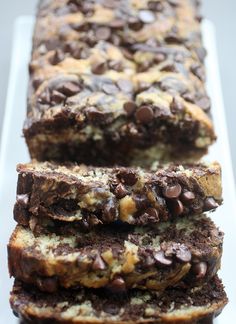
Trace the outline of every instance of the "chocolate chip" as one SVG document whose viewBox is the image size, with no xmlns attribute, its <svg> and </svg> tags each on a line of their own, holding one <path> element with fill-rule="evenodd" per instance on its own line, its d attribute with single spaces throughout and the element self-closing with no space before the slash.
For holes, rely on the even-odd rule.
<svg viewBox="0 0 236 324">
<path fill-rule="evenodd" d="M 171 199 L 178 198 L 180 196 L 182 189 L 180 185 L 179 184 L 175 184 L 177 185 L 168 186 L 165 188 L 164 188 L 162 192 L 163 192 L 164 197 Z"/>
<path fill-rule="evenodd" d="M 76 94 L 80 91 L 80 86 L 78 84 L 71 82 L 65 82 L 65 83 L 61 85 L 56 89 L 63 94 L 68 97 L 72 96 Z"/>
<path fill-rule="evenodd" d="M 126 92 L 124 93 L 128 93 L 132 92 L 133 88 L 133 85 L 129 80 L 121 79 L 117 81 L 117 84 L 121 91 Z"/>
<path fill-rule="evenodd" d="M 171 212 L 174 216 L 178 216 L 182 214 L 184 210 L 184 209 L 183 205 L 181 201 L 177 199 L 175 200 L 171 199 L 173 200 L 168 201 L 168 207 L 169 207 Z"/>
<path fill-rule="evenodd" d="M 167 266 L 172 264 L 172 260 L 170 258 L 166 258 L 166 257 L 163 250 L 161 250 L 153 254 L 155 260 L 162 265 L 167 265 Z"/>
<path fill-rule="evenodd" d="M 209 97 L 207 96 L 205 96 L 200 99 L 196 101 L 196 104 L 201 107 L 204 111 L 208 111 L 210 109 L 211 105 L 211 101 Z"/>
<path fill-rule="evenodd" d="M 50 63 L 53 65 L 57 65 L 59 63 L 64 60 L 64 55 L 61 51 L 57 49 L 54 54 L 50 59 Z"/>
<path fill-rule="evenodd" d="M 133 30 L 137 31 L 140 30 L 143 26 L 143 24 L 140 20 L 135 17 L 130 17 L 128 21 L 129 25 L 129 27 Z"/>
<path fill-rule="evenodd" d="M 102 87 L 103 91 L 107 94 L 110 95 L 117 94 L 115 93 L 119 92 L 119 90 L 116 85 L 112 84 L 104 84 Z"/>
<path fill-rule="evenodd" d="M 167 72 L 171 72 L 176 73 L 177 71 L 176 65 L 174 63 L 170 63 L 166 62 L 167 63 L 163 66 L 162 67 L 160 70 L 161 71 Z"/>
<path fill-rule="evenodd" d="M 106 313 L 113 315 L 117 315 L 120 311 L 120 307 L 118 305 L 114 304 L 112 304 L 112 303 L 109 299 L 108 303 L 103 306 L 103 311 Z"/>
<path fill-rule="evenodd" d="M 187 192 L 182 193 L 180 197 L 180 200 L 185 203 L 190 203 L 195 199 L 195 195 L 194 193 L 190 191 L 185 191 Z"/>
<path fill-rule="evenodd" d="M 92 265 L 92 269 L 95 271 L 99 270 L 103 270 L 107 268 L 106 267 L 105 263 L 102 259 L 100 255 L 97 255 Z"/>
<path fill-rule="evenodd" d="M 179 5 L 180 4 L 180 0 L 168 0 L 169 3 L 173 6 L 174 6 L 174 7 Z"/>
<path fill-rule="evenodd" d="M 182 95 L 183 98 L 187 101 L 191 103 L 194 103 L 195 101 L 195 99 L 194 94 L 191 93 L 187 91 L 188 92 L 186 92 L 183 94 Z"/>
<path fill-rule="evenodd" d="M 180 260 L 181 261 L 186 263 L 191 261 L 192 255 L 191 257 L 191 253 L 187 247 L 183 245 L 181 245 L 177 248 L 176 253 L 176 258 Z"/>
<path fill-rule="evenodd" d="M 116 292 L 122 292 L 126 291 L 126 285 L 124 279 L 122 277 L 118 277 L 112 281 L 109 286 L 110 289 Z"/>
<path fill-rule="evenodd" d="M 146 10 L 140 10 L 139 12 L 139 16 L 140 20 L 144 23 L 152 23 L 154 22 L 156 18 L 154 13 L 152 11 Z"/>
<path fill-rule="evenodd" d="M 153 208 L 149 207 L 151 208 L 146 209 L 144 213 L 146 215 L 147 215 L 150 220 L 153 220 L 158 221 L 159 219 L 159 214 L 157 209 Z"/>
<path fill-rule="evenodd" d="M 171 112 L 174 113 L 178 113 L 182 111 L 183 111 L 184 108 L 182 102 L 181 104 L 180 100 L 175 97 L 174 97 L 170 105 Z"/>
<path fill-rule="evenodd" d="M 129 186 L 132 186 L 136 184 L 134 183 L 136 183 L 138 179 L 137 175 L 134 171 L 127 169 L 125 169 L 118 172 L 117 176 L 120 180 L 123 183 Z"/>
<path fill-rule="evenodd" d="M 19 203 L 24 206 L 27 206 L 29 202 L 29 195 L 27 194 L 19 194 L 21 195 L 17 195 L 16 199 L 18 203 Z"/>
<path fill-rule="evenodd" d="M 98 40 L 103 40 L 105 41 L 109 39 L 111 35 L 111 31 L 110 28 L 106 27 L 99 27 L 97 30 L 96 28 L 95 35 Z"/>
<path fill-rule="evenodd" d="M 205 199 L 204 206 L 204 211 L 208 211 L 214 209 L 215 209 L 219 206 L 218 204 L 213 197 L 209 197 Z"/>
<path fill-rule="evenodd" d="M 53 90 L 51 95 L 51 99 L 52 103 L 57 104 L 62 103 L 66 98 L 67 97 L 60 92 L 55 90 Z"/>
<path fill-rule="evenodd" d="M 154 114 L 152 108 L 148 106 L 141 106 L 137 111 L 135 116 L 138 121 L 143 124 L 147 124 L 151 122 L 153 120 L 154 116 Z"/>
<path fill-rule="evenodd" d="M 106 222 L 112 222 L 116 220 L 117 220 L 118 214 L 118 212 L 116 204 L 114 199 L 112 198 L 110 198 L 106 203 L 104 207 L 103 208 L 103 220 Z"/>
<path fill-rule="evenodd" d="M 100 123 L 105 121 L 107 113 L 106 115 L 104 112 L 100 111 L 95 107 L 89 107 L 85 109 L 85 113 L 89 121 L 90 121 L 94 123 Z"/>
<path fill-rule="evenodd" d="M 205 262 L 200 262 L 195 264 L 194 264 L 192 268 L 193 273 L 195 274 L 197 279 L 203 279 L 205 276 L 207 272 L 207 263 Z"/>
<path fill-rule="evenodd" d="M 129 116 L 133 115 L 136 109 L 137 109 L 137 105 L 134 103 L 136 102 L 130 101 L 126 102 L 125 102 L 123 107 L 127 114 Z"/>
<path fill-rule="evenodd" d="M 97 62 L 93 64 L 91 68 L 92 73 L 99 75 L 104 74 L 107 68 L 106 62 Z"/>
<path fill-rule="evenodd" d="M 117 18 L 110 22 L 109 26 L 112 28 L 117 29 L 123 29 L 123 28 L 125 25 L 125 21 L 121 19 L 119 19 Z"/>
<path fill-rule="evenodd" d="M 206 78 L 205 71 L 203 67 L 203 66 L 196 64 L 197 65 L 192 65 L 191 68 L 192 73 L 196 76 L 202 81 L 205 82 Z"/>
<path fill-rule="evenodd" d="M 122 199 L 124 197 L 128 194 L 128 192 L 124 186 L 124 184 L 123 186 L 120 182 L 120 184 L 118 184 L 115 190 L 115 194 L 118 199 Z"/>
</svg>

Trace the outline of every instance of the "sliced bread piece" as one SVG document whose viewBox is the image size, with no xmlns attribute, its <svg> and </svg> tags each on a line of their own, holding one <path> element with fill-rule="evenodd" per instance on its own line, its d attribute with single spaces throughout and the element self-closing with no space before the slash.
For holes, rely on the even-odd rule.
<svg viewBox="0 0 236 324">
<path fill-rule="evenodd" d="M 79 228 L 88 229 L 99 224 L 111 223 L 118 220 L 136 225 L 142 225 L 164 221 L 177 217 L 198 214 L 211 210 L 215 210 L 222 201 L 221 166 L 216 162 L 210 164 L 180 165 L 170 165 L 159 167 L 152 171 L 138 168 L 126 168 L 122 167 L 110 168 L 100 168 L 71 165 L 66 167 L 55 164 L 34 162 L 30 164 L 20 164 L 17 169 L 19 173 L 17 193 L 17 200 L 14 211 L 14 215 L 17 222 L 22 225 L 30 225 L 33 231 L 36 224 L 54 227 L 61 223 L 72 222 Z"/>
<path fill-rule="evenodd" d="M 59 286 L 66 287 L 84 286 L 93 288 L 106 287 L 121 291 L 137 287 L 144 289 L 164 290 L 166 287 L 175 285 L 184 279 L 194 285 L 199 285 L 208 280 L 215 275 L 220 266 L 223 238 L 223 233 L 219 231 L 211 220 L 203 215 L 181 219 L 174 222 L 167 222 L 147 227 L 142 227 L 120 224 L 97 227 L 96 230 L 85 233 L 81 233 L 72 228 L 66 228 L 62 234 L 48 233 L 41 233 L 36 235 L 28 228 L 17 226 L 10 240 L 8 248 L 10 274 L 18 279 L 35 284 L 42 290 L 51 291 L 57 290 Z"/>
<path fill-rule="evenodd" d="M 178 323 L 199 324 L 213 323 L 213 318 L 219 314 L 227 303 L 227 297 L 222 284 L 218 277 L 214 277 L 209 283 L 197 288 L 177 288 L 167 289 L 161 296 L 154 292 L 132 290 L 123 295 L 110 294 L 108 291 L 83 289 L 77 290 L 61 290 L 55 294 L 42 293 L 34 288 L 25 286 L 21 283 L 17 281 L 14 285 L 10 300 L 11 306 L 16 316 L 20 317 L 24 323 L 41 324 L 51 323 L 76 324 L 89 324 L 102 323 L 119 324 L 170 323 L 174 324 Z"/>
</svg>

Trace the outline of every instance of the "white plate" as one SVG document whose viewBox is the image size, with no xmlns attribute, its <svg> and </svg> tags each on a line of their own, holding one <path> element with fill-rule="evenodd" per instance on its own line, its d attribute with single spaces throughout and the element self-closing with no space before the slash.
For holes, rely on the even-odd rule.
<svg viewBox="0 0 236 324">
<path fill-rule="evenodd" d="M 8 299 L 13 280 L 9 279 L 7 268 L 7 257 L 6 246 L 12 231 L 15 225 L 13 218 L 12 211 L 15 199 L 16 185 L 16 164 L 20 162 L 27 162 L 29 158 L 25 143 L 22 137 L 22 127 L 26 112 L 26 97 L 28 78 L 28 69 L 27 67 L 30 56 L 31 48 L 31 41 L 34 19 L 30 17 L 20 17 L 16 22 L 15 27 L 11 68 L 4 123 L 3 130 L 0 157 L 0 202 L 1 214 L 0 239 L 1 245 L 0 254 L 1 266 L 0 287 L 1 291 L 0 298 L 0 323 L 15 323 L 16 321 L 9 307 Z M 207 157 L 208 160 L 219 160 L 223 167 L 224 205 L 217 210 L 213 215 L 215 222 L 222 228 L 225 233 L 224 253 L 222 263 L 222 269 L 219 274 L 223 279 L 230 300 L 229 304 L 217 320 L 217 324 L 225 324 L 232 323 L 236 317 L 236 268 L 235 257 L 236 237 L 235 192 L 231 161 L 221 88 L 216 51 L 214 29 L 213 25 L 208 21 L 204 21 L 203 28 L 204 42 L 209 54 L 206 62 L 208 78 L 208 89 L 213 102 L 212 110 L 216 131 L 219 137 L 217 143 L 211 148 L 210 153 Z"/>
</svg>

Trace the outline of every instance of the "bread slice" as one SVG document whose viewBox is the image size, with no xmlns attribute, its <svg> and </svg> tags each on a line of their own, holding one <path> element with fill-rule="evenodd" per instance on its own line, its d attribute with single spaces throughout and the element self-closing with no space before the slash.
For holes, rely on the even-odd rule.
<svg viewBox="0 0 236 324">
<path fill-rule="evenodd" d="M 190 324 L 199 323 L 212 323 L 212 319 L 219 314 L 227 303 L 227 297 L 222 284 L 218 277 L 214 277 L 209 283 L 197 288 L 176 288 L 168 289 L 161 295 L 155 292 L 132 290 L 122 295 L 113 294 L 108 291 L 83 289 L 77 290 L 61 290 L 54 294 L 49 294 L 41 292 L 32 287 L 25 286 L 19 281 L 15 282 L 10 299 L 11 306 L 16 316 L 19 316 L 25 323 L 40 324 L 52 323 L 75 324 L 89 324 L 104 323 L 117 324 L 172 323 L 186 323 Z"/>
<path fill-rule="evenodd" d="M 210 164 L 180 165 L 170 165 L 155 167 L 153 171 L 136 168 L 126 168 L 122 167 L 110 168 L 101 168 L 73 165 L 65 166 L 49 163 L 39 163 L 35 162 L 30 164 L 20 164 L 17 169 L 19 174 L 18 180 L 17 199 L 14 211 L 15 219 L 22 225 L 30 225 L 32 230 L 35 230 L 36 224 L 54 227 L 60 225 L 65 226 L 64 222 L 74 222 L 74 225 L 87 230 L 96 225 L 104 223 L 111 223 L 118 220 L 136 225 L 142 225 L 164 221 L 177 217 L 198 214 L 210 210 L 214 210 L 222 202 L 221 169 L 220 165 L 216 162 Z"/>
<path fill-rule="evenodd" d="M 194 285 L 200 285 L 215 275 L 220 266 L 223 238 L 223 234 L 219 231 L 211 220 L 203 215 L 194 217 L 181 218 L 177 221 L 162 223 L 148 227 L 134 227 L 130 225 L 119 224 L 99 227 L 95 230 L 87 233 L 81 233 L 72 227 L 64 229 L 64 233 L 58 234 L 48 232 L 34 235 L 30 229 L 18 225 L 11 238 L 8 248 L 10 274 L 16 278 L 37 285 L 41 290 L 54 291 L 60 286 L 65 287 L 85 286 L 94 288 L 107 287 L 116 291 L 137 287 L 144 289 L 164 290 L 166 287 L 175 285 L 183 280 Z"/>
</svg>

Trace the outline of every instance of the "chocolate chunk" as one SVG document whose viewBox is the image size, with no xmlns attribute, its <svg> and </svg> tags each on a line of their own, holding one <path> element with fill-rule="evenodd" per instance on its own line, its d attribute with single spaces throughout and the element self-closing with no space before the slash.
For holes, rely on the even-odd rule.
<svg viewBox="0 0 236 324">
<path fill-rule="evenodd" d="M 107 94 L 110 95 L 117 94 L 115 93 L 119 92 L 119 90 L 116 85 L 112 84 L 104 84 L 102 87 L 103 91 Z"/>
<path fill-rule="evenodd" d="M 111 35 L 111 31 L 110 28 L 106 27 L 100 27 L 95 31 L 95 35 L 98 40 L 105 40 L 105 41 L 109 39 Z"/>
<path fill-rule="evenodd" d="M 138 19 L 135 17 L 130 17 L 128 21 L 130 29 L 137 31 L 141 29 L 143 27 L 143 23 Z"/>
<path fill-rule="evenodd" d="M 109 286 L 110 289 L 115 292 L 122 292 L 126 291 L 126 285 L 124 279 L 122 277 L 118 277 L 112 281 Z"/>
<path fill-rule="evenodd" d="M 129 116 L 133 115 L 137 108 L 137 104 L 136 106 L 135 102 L 131 101 L 127 101 L 129 102 L 125 102 L 123 107 L 127 114 Z"/>
<path fill-rule="evenodd" d="M 195 199 L 195 195 L 194 193 L 190 191 L 185 191 L 187 192 L 182 193 L 180 197 L 180 200 L 185 203 L 190 203 Z"/>
<path fill-rule="evenodd" d="M 209 97 L 207 96 L 205 96 L 200 99 L 196 101 L 196 104 L 201 107 L 204 111 L 208 111 L 210 109 L 211 105 L 211 101 Z"/>
<path fill-rule="evenodd" d="M 195 98 L 193 94 L 187 91 L 188 92 L 186 92 L 182 94 L 182 98 L 183 98 L 187 101 L 191 103 L 195 103 Z"/>
<path fill-rule="evenodd" d="M 27 194 L 19 194 L 21 195 L 17 195 L 16 199 L 18 203 L 24 206 L 27 206 L 29 202 L 29 195 Z"/>
<path fill-rule="evenodd" d="M 92 73 L 99 75 L 104 74 L 107 68 L 107 66 L 106 62 L 99 62 L 92 64 L 92 65 L 91 69 Z"/>
<path fill-rule="evenodd" d="M 205 276 L 207 272 L 207 263 L 205 262 L 200 262 L 195 264 L 194 264 L 192 268 L 193 273 L 195 274 L 197 279 L 203 279 Z"/>
<path fill-rule="evenodd" d="M 133 88 L 133 85 L 129 80 L 121 79 L 117 81 L 117 84 L 121 91 L 126 92 L 124 93 L 128 93 L 132 92 Z"/>
<path fill-rule="evenodd" d="M 52 103 L 57 104 L 62 103 L 66 98 L 66 96 L 60 92 L 56 90 L 53 90 L 51 95 L 51 99 Z"/>
<path fill-rule="evenodd" d="M 108 202 L 107 202 L 103 208 L 103 220 L 106 222 L 112 222 L 116 220 L 117 220 L 118 214 L 117 206 L 116 205 L 115 200 L 112 198 L 110 198 Z"/>
<path fill-rule="evenodd" d="M 100 255 L 97 255 L 92 265 L 92 269 L 96 271 L 97 270 L 104 270 L 106 267 L 105 263 L 102 259 Z"/>
<path fill-rule="evenodd" d="M 72 96 L 78 93 L 79 93 L 80 89 L 80 86 L 78 84 L 71 82 L 64 82 L 66 83 L 62 84 L 58 87 L 57 86 L 57 90 L 63 94 L 68 97 Z"/>
<path fill-rule="evenodd" d="M 160 84 L 160 88 L 164 91 L 168 91 L 172 90 L 179 94 L 185 93 L 187 89 L 185 84 L 178 79 L 177 79 L 173 77 L 165 77 L 165 78 L 161 80 Z"/>
<path fill-rule="evenodd" d="M 180 196 L 182 189 L 180 185 L 179 184 L 175 184 L 177 185 L 167 186 L 167 187 L 163 189 L 163 193 L 164 197 L 171 199 L 178 198 Z"/>
<path fill-rule="evenodd" d="M 123 169 L 125 170 L 121 170 L 117 175 L 117 176 L 120 180 L 123 183 L 129 186 L 133 186 L 137 182 L 138 178 L 137 174 L 133 171 L 128 169 Z"/>
<path fill-rule="evenodd" d="M 138 121 L 143 124 L 147 124 L 149 123 L 153 120 L 154 116 L 153 109 L 151 107 L 147 106 L 141 106 L 137 111 L 135 116 L 136 116 L 137 121 Z"/>
<path fill-rule="evenodd" d="M 177 199 L 176 200 L 172 199 L 173 200 L 168 201 L 168 207 L 169 207 L 171 212 L 174 216 L 178 216 L 182 214 L 184 210 L 184 209 L 183 205 L 181 201 Z"/>
<path fill-rule="evenodd" d="M 140 10 L 139 12 L 139 16 L 140 20 L 144 23 L 152 23 L 154 22 L 156 18 L 154 13 L 152 11 L 146 10 Z"/>
<path fill-rule="evenodd" d="M 115 194 L 118 199 L 122 199 L 124 197 L 128 194 L 128 192 L 124 186 L 125 185 L 123 185 L 120 183 L 119 183 L 116 188 L 115 190 Z"/>
<path fill-rule="evenodd" d="M 176 258 L 183 262 L 187 263 L 191 261 L 192 255 L 191 257 L 191 253 L 187 247 L 183 245 L 182 245 L 178 246 L 178 247 L 176 251 Z"/>
<path fill-rule="evenodd" d="M 59 63 L 64 60 L 64 55 L 61 51 L 57 49 L 54 54 L 50 59 L 50 63 L 53 65 L 57 65 Z"/>
<path fill-rule="evenodd" d="M 162 265 L 166 265 L 168 266 L 172 264 L 172 260 L 170 258 L 166 258 L 166 257 L 163 250 L 161 250 L 153 254 L 155 260 Z"/>
<path fill-rule="evenodd" d="M 218 204 L 213 197 L 209 197 L 205 199 L 204 206 L 204 211 L 208 211 L 214 209 L 215 209 L 219 206 Z"/>
</svg>

